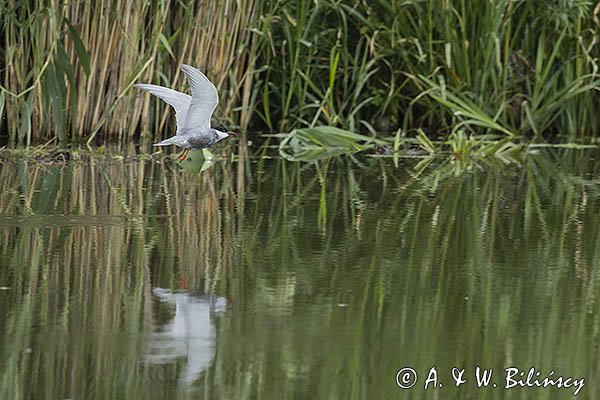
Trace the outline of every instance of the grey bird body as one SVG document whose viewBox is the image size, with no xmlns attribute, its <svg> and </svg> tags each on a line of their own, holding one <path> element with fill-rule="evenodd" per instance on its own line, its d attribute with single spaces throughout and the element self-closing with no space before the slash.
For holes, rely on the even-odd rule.
<svg viewBox="0 0 600 400">
<path fill-rule="evenodd" d="M 169 138 L 153 145 L 156 146 L 164 146 L 173 144 L 185 149 L 196 150 L 211 147 L 219 141 L 229 136 L 226 132 L 222 132 L 214 128 L 210 128 L 202 132 L 199 131 L 181 134 Z"/>
<path fill-rule="evenodd" d="M 192 92 L 191 96 L 172 89 L 150 84 L 136 84 L 135 87 L 147 91 L 163 100 L 174 108 L 176 113 L 177 130 L 176 135 L 153 145 L 164 146 L 173 144 L 185 149 L 179 157 L 180 162 L 184 160 L 190 150 L 202 149 L 212 146 L 221 140 L 236 134 L 219 127 L 215 128 L 211 127 L 211 117 L 218 103 L 218 94 L 215 87 L 202 72 L 193 67 L 184 64 L 181 68 L 187 77 Z"/>
</svg>

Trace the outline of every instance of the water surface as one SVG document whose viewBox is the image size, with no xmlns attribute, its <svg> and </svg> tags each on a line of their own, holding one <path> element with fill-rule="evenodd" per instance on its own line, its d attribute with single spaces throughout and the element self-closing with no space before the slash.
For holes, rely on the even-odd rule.
<svg viewBox="0 0 600 400">
<path fill-rule="evenodd" d="M 0 270 L 0 399 L 83 399 L 423 399 L 453 398 L 484 399 L 571 399 L 576 388 L 505 388 L 505 368 L 536 369 L 542 379 L 549 374 L 586 380 L 577 398 L 599 398 L 600 321 L 598 304 L 600 293 L 600 170 L 597 152 L 547 149 L 526 156 L 522 165 L 454 164 L 444 161 L 401 160 L 397 166 L 385 158 L 342 158 L 310 163 L 242 158 L 236 161 L 217 161 L 201 173 L 193 160 L 183 168 L 166 158 L 83 156 L 67 162 L 44 162 L 7 157 L 0 160 Z M 405 391 L 396 384 L 397 371 L 409 366 L 418 373 L 417 385 Z M 495 387 L 478 388 L 474 376 L 476 367 L 492 369 Z M 467 382 L 455 388 L 451 372 L 453 367 L 464 369 Z M 434 366 L 441 388 L 423 387 Z"/>
</svg>

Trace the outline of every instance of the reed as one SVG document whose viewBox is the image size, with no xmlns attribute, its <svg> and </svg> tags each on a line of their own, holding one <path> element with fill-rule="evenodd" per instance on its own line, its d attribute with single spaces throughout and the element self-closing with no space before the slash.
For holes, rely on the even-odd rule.
<svg viewBox="0 0 600 400">
<path fill-rule="evenodd" d="M 598 7 L 587 1 L 479 1 L 475 0 L 413 1 L 254 0 L 238 2 L 120 0 L 93 2 L 18 1 L 0 1 L 0 116 L 0 135 L 11 147 L 54 140 L 61 145 L 139 139 L 157 140 L 173 130 L 172 112 L 156 99 L 140 95 L 130 86 L 143 80 L 182 89 L 186 86 L 178 67 L 185 62 L 201 67 L 219 87 L 222 102 L 216 118 L 250 132 L 287 132 L 291 129 L 328 125 L 381 137 L 395 132 L 413 136 L 418 128 L 445 138 L 459 128 L 474 136 L 490 132 L 540 140 L 595 140 L 598 123 Z"/>
<path fill-rule="evenodd" d="M 0 62 L 2 77 L 0 108 L 7 120 L 3 129 L 10 145 L 37 143 L 43 140 L 56 139 L 62 145 L 99 139 L 127 141 L 140 133 L 140 124 L 145 133 L 152 127 L 151 139 L 160 137 L 171 112 L 152 100 L 146 100 L 131 89 L 134 82 L 149 81 L 168 86 L 183 85 L 183 78 L 177 66 L 185 62 L 205 70 L 221 89 L 223 114 L 240 121 L 246 120 L 250 100 L 246 93 L 253 82 L 246 69 L 253 54 L 248 25 L 255 15 L 257 4 L 253 2 L 188 2 L 105 1 L 85 3 L 75 1 L 62 3 L 41 1 L 23 2 L 9 0 L 0 3 L 0 23 L 3 43 Z"/>
</svg>

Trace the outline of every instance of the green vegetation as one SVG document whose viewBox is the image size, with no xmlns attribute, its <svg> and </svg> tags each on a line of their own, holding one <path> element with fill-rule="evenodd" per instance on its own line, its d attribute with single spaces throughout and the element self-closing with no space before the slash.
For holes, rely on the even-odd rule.
<svg viewBox="0 0 600 400">
<path fill-rule="evenodd" d="M 349 154 L 371 148 L 375 144 L 384 145 L 386 142 L 367 136 L 357 134 L 352 132 L 329 126 L 319 126 L 321 127 L 296 129 L 288 134 L 284 134 L 274 135 L 282 139 L 279 146 L 279 154 L 290 161 L 312 161 L 342 154 Z"/>
<path fill-rule="evenodd" d="M 252 0 L 236 2 L 168 2 L 129 0 L 122 2 L 59 2 L 2 0 L 0 4 L 0 137 L 12 147 L 53 140 L 62 146 L 74 143 L 112 141 L 127 142 L 138 138 L 156 141 L 174 128 L 171 112 L 156 99 L 138 94 L 131 86 L 138 81 L 185 88 L 178 66 L 185 62 L 201 67 L 220 89 L 221 103 L 216 117 L 244 131 L 277 133 L 319 126 L 332 126 L 378 138 L 394 137 L 396 141 L 417 137 L 419 128 L 427 137 L 448 139 L 459 130 L 471 140 L 480 141 L 480 135 L 498 135 L 492 140 L 518 142 L 523 140 L 589 142 L 597 140 L 600 77 L 597 70 L 599 22 L 597 7 L 589 1 L 436 0 L 414 1 Z"/>
</svg>

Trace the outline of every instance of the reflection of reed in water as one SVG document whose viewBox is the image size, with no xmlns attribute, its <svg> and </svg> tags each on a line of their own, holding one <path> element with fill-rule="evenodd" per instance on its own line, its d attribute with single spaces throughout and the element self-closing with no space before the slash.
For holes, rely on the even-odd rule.
<svg viewBox="0 0 600 400">
<path fill-rule="evenodd" d="M 366 160 L 362 166 L 341 160 L 309 164 L 237 162 L 237 175 L 229 163 L 219 162 L 202 176 L 182 172 L 169 162 L 111 161 L 72 162 L 63 167 L 15 164 L 0 169 L 0 285 L 11 289 L 0 293 L 0 342 L 5 362 L 0 377 L 0 398 L 32 398 L 112 398 L 137 399 L 192 398 L 180 389 L 188 359 L 152 366 L 139 362 L 148 351 L 146 336 L 159 322 L 174 320 L 170 307 L 156 307 L 152 287 L 175 287 L 180 276 L 192 287 L 227 297 L 228 309 L 217 322 L 214 360 L 192 385 L 207 398 L 315 398 L 364 398 L 398 398 L 393 375 L 402 364 L 443 369 L 458 365 L 554 367 L 576 376 L 596 377 L 599 278 L 597 268 L 600 215 L 600 163 L 566 153 L 558 170 L 543 157 L 530 157 L 520 169 L 475 171 L 457 176 L 451 165 L 435 165 L 413 178 L 414 165 L 406 163 L 399 170 L 379 160 Z M 462 391 L 453 398 L 503 398 L 506 392 Z M 596 399 L 600 388 L 592 382 L 583 390 Z M 531 392 L 532 399 L 548 392 Z"/>
<path fill-rule="evenodd" d="M 178 277 L 184 277 L 190 288 L 217 289 L 220 281 L 215 271 L 227 271 L 224 263 L 231 262 L 232 223 L 224 224 L 232 208 L 233 188 L 227 162 L 220 162 L 202 176 L 187 173 L 167 160 L 106 159 L 93 157 L 64 164 L 48 164 L 6 161 L 0 166 L 0 250 L 0 285 L 11 288 L 0 293 L 0 349 L 6 362 L 0 376 L 0 398 L 32 398 L 91 398 L 90 394 L 110 398 L 151 398 L 156 388 L 146 382 L 170 382 L 179 365 L 185 365 L 185 359 L 162 368 L 138 367 L 147 345 L 142 339 L 153 328 L 156 315 L 152 286 L 175 287 Z M 165 398 L 172 398 L 175 388 L 165 387 Z M 125 379 L 128 385 L 113 385 Z"/>
<path fill-rule="evenodd" d="M 158 332 L 151 335 L 148 342 L 148 348 L 144 357 L 144 361 L 150 364 L 165 364 L 173 362 L 182 357 L 186 359 L 186 366 L 180 377 L 180 381 L 185 385 L 191 385 L 210 364 L 214 357 L 216 336 L 213 319 L 217 312 L 224 310 L 226 300 L 217 296 L 196 294 L 189 292 L 172 292 L 167 289 L 155 288 L 152 293 L 161 301 L 175 306 L 175 315 L 169 322 L 163 325 Z"/>
</svg>

